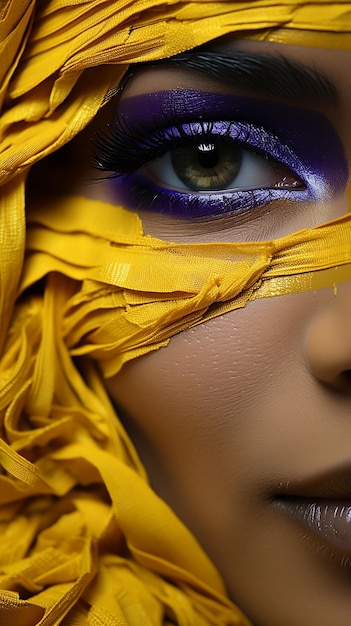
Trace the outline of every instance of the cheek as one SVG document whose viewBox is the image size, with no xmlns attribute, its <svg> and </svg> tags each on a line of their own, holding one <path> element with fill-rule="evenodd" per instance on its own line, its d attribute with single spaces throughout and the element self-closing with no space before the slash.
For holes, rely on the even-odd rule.
<svg viewBox="0 0 351 626">
<path fill-rule="evenodd" d="M 166 348 L 128 364 L 118 376 L 108 382 L 109 390 L 146 466 L 155 489 L 167 500 L 176 497 L 177 501 L 196 488 L 198 498 L 206 475 L 206 499 L 212 486 L 214 494 L 223 489 L 223 502 L 229 478 L 238 490 L 242 479 L 245 487 L 250 480 L 255 481 L 257 451 L 264 464 L 278 435 L 281 439 L 288 438 L 286 430 L 279 427 L 282 397 L 291 407 L 295 400 L 296 379 L 306 384 L 306 371 L 303 353 L 303 337 L 306 320 L 313 296 L 304 294 L 250 304 L 245 309 L 232 312 L 180 334 L 172 339 Z M 290 420 L 292 430 L 296 422 Z"/>
<path fill-rule="evenodd" d="M 349 455 L 349 444 L 341 420 L 334 419 L 342 407 L 336 405 L 334 396 L 321 386 L 311 372 L 305 352 L 306 342 L 315 319 L 335 301 L 332 289 L 252 302 L 241 310 L 234 311 L 184 332 L 173 338 L 167 347 L 127 364 L 120 374 L 108 382 L 109 391 L 146 467 L 153 488 L 170 506 L 195 536 L 222 575 L 230 595 L 255 623 L 278 625 L 285 623 L 286 607 L 295 604 L 297 612 L 305 615 L 306 588 L 311 596 L 311 608 L 319 613 L 320 590 L 330 589 L 331 578 L 315 556 L 306 551 L 299 529 L 292 531 L 272 506 L 272 499 L 283 485 L 319 474 Z M 349 402 L 347 398 L 343 409 L 349 416 Z M 285 587 L 277 593 L 283 579 Z"/>
<path fill-rule="evenodd" d="M 257 569 L 256 557 L 267 542 L 266 523 L 258 533 L 256 519 L 271 519 L 269 511 L 271 494 L 281 480 L 288 480 L 291 474 L 286 468 L 295 470 L 303 452 L 295 453 L 310 436 L 306 419 L 297 425 L 296 415 L 303 415 L 297 408 L 296 384 L 306 396 L 307 376 L 303 352 L 303 336 L 314 298 L 312 294 L 298 294 L 254 303 L 182 333 L 172 339 L 167 347 L 127 365 L 118 376 L 108 382 L 109 389 L 127 430 L 135 444 L 153 487 L 195 536 L 221 572 L 231 594 L 235 597 L 245 583 L 240 581 L 244 571 L 250 570 L 246 563 L 252 563 L 253 570 Z M 287 460 L 292 450 L 292 461 Z"/>
</svg>

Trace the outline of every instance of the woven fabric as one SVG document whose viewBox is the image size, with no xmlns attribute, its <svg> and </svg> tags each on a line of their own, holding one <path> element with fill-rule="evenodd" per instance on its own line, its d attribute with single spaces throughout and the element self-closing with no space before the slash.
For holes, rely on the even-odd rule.
<svg viewBox="0 0 351 626">
<path fill-rule="evenodd" d="M 275 241 L 247 244 L 174 245 L 144 236 L 138 217 L 119 208 L 77 197 L 50 201 L 49 206 L 33 208 L 25 221 L 25 183 L 30 166 L 70 141 L 92 120 L 131 63 L 167 57 L 230 32 L 250 32 L 252 37 L 274 41 L 350 49 L 351 2 L 284 2 L 252 0 L 247 2 L 112 0 L 7 0 L 0 9 L 0 153 L 0 245 L 0 313 L 0 414 L 2 434 L 0 445 L 0 620 L 20 626 L 65 624 L 153 626 L 176 624 L 183 626 L 246 626 L 249 620 L 227 599 L 221 578 L 192 535 L 149 487 L 147 476 L 107 397 L 101 372 L 108 376 L 118 371 L 125 361 L 167 344 L 173 333 L 244 304 L 251 299 L 334 285 L 350 277 L 350 217 Z"/>
</svg>

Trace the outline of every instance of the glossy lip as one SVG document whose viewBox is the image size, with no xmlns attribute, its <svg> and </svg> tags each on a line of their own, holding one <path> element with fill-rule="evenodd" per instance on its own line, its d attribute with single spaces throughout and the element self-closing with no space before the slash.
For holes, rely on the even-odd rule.
<svg viewBox="0 0 351 626">
<path fill-rule="evenodd" d="M 310 531 L 323 542 L 351 557 L 351 495 L 347 501 L 341 500 L 318 499 L 310 500 L 297 497 L 293 497 L 279 498 L 274 501 L 274 506 L 280 511 Z"/>
<path fill-rule="evenodd" d="M 319 478 L 315 478 L 294 485 L 290 483 L 280 488 L 281 494 L 277 493 L 272 503 L 276 509 L 310 532 L 326 546 L 347 558 L 351 557 L 351 467 L 324 474 Z"/>
</svg>

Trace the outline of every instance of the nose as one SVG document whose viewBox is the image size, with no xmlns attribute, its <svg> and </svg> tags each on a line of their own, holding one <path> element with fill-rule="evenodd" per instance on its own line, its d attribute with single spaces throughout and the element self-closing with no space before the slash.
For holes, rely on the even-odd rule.
<svg viewBox="0 0 351 626">
<path fill-rule="evenodd" d="M 336 290 L 334 295 L 330 295 L 327 306 L 315 317 L 308 331 L 306 341 L 306 355 L 310 369 L 315 377 L 324 384 L 337 390 L 351 395 L 351 282 L 340 285 Z"/>
</svg>

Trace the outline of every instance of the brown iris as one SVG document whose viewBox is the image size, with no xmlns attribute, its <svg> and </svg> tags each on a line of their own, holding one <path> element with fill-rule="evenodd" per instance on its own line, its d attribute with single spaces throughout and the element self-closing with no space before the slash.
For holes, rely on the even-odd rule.
<svg viewBox="0 0 351 626">
<path fill-rule="evenodd" d="M 205 143 L 201 142 L 196 145 L 186 145 L 173 150 L 171 156 L 172 164 L 175 172 L 180 180 L 190 189 L 194 191 L 214 191 L 226 189 L 233 181 L 239 172 L 242 160 L 242 151 L 240 147 L 234 146 L 226 141 L 217 141 L 216 143 L 212 142 Z"/>
</svg>

